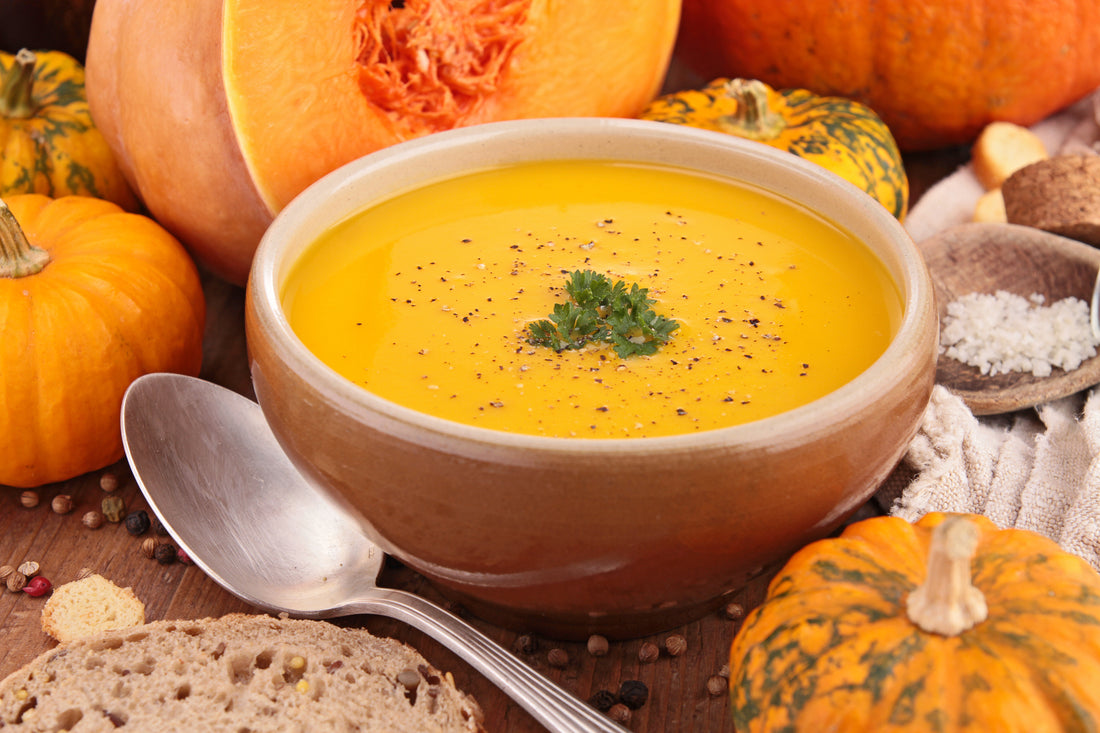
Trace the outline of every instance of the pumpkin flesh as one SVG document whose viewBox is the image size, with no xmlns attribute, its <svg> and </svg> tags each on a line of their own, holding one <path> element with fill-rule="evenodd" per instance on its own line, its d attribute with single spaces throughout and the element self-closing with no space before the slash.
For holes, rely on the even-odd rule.
<svg viewBox="0 0 1100 733">
<path fill-rule="evenodd" d="M 989 121 L 1003 120 L 1029 126 L 1100 87 L 1100 4 L 1073 0 L 978 0 L 974 2 L 890 0 L 854 0 L 843 3 L 824 3 L 811 0 L 762 4 L 754 0 L 685 0 L 677 54 L 702 77 L 735 76 L 757 78 L 777 88 L 802 87 L 819 94 L 846 97 L 867 104 L 886 122 L 903 151 L 926 150 L 971 141 Z"/>
<path fill-rule="evenodd" d="M 197 271 L 180 244 L 149 218 L 124 212 L 112 203 L 88 197 L 49 198 L 41 195 L 17 195 L 5 199 L 30 244 L 49 254 L 49 261 L 40 271 L 20 277 L 0 277 L 0 362 L 5 366 L 0 384 L 0 444 L 6 446 L 0 462 L 0 484 L 25 487 L 64 480 L 115 462 L 122 457 L 119 417 L 123 392 L 136 377 L 149 372 L 168 371 L 197 375 L 201 364 L 205 303 Z"/>
<path fill-rule="evenodd" d="M 988 618 L 954 637 L 926 632 L 910 622 L 905 613 L 906 597 L 923 582 L 932 529 L 946 517 L 935 513 L 914 524 L 887 516 L 852 524 L 840 538 L 813 543 L 797 553 L 773 581 L 764 604 L 750 614 L 731 647 L 731 686 L 735 724 L 741 733 L 778 730 L 801 731 L 1093 731 L 1100 722 L 1100 577 L 1083 560 L 1068 555 L 1052 542 L 1031 532 L 998 529 L 984 517 L 972 517 L 981 530 L 971 578 L 988 603 Z"/>
<path fill-rule="evenodd" d="M 635 116 L 660 89 L 672 50 L 679 16 L 680 0 L 632 0 L 623 3 L 551 2 L 544 0 L 408 0 L 403 3 L 371 3 L 330 0 L 302 4 L 279 0 L 201 0 L 173 10 L 160 4 L 98 0 L 87 59 L 92 112 L 145 203 L 158 219 L 224 278 L 243 284 L 255 245 L 275 214 L 311 182 L 349 161 L 394 143 L 445 129 L 503 119 L 554 116 Z"/>
</svg>

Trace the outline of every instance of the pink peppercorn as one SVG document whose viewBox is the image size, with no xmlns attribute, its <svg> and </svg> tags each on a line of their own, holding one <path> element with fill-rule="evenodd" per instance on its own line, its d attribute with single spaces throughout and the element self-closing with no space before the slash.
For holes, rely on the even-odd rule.
<svg viewBox="0 0 1100 733">
<path fill-rule="evenodd" d="M 42 576 L 35 576 L 29 580 L 22 590 L 29 595 L 35 597 L 39 597 L 51 591 L 52 585 L 49 580 Z"/>
</svg>

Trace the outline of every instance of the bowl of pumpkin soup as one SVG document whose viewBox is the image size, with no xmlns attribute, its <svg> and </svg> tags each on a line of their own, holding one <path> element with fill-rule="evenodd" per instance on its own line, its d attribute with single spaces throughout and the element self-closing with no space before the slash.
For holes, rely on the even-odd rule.
<svg viewBox="0 0 1100 733">
<path fill-rule="evenodd" d="M 699 617 L 808 542 L 830 534 L 871 496 L 901 458 L 928 402 L 934 378 L 937 324 L 929 275 L 903 227 L 877 202 L 844 180 L 791 154 L 719 133 L 641 120 L 570 118 L 492 123 L 436 134 L 381 150 L 336 170 L 305 191 L 277 216 L 256 252 L 246 294 L 246 329 L 254 391 L 272 430 L 301 473 L 359 514 L 367 531 L 387 552 L 427 576 L 440 591 L 491 621 L 565 639 L 598 633 L 621 638 L 653 633 Z"/>
</svg>

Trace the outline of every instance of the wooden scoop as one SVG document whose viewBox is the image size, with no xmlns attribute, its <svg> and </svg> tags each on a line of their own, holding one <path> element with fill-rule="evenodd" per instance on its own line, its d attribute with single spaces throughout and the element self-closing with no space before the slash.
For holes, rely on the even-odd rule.
<svg viewBox="0 0 1100 733">
<path fill-rule="evenodd" d="M 1100 250 L 1081 242 L 1025 226 L 997 223 L 969 223 L 952 227 L 919 243 L 919 248 L 931 273 L 941 324 L 945 316 L 948 303 L 970 293 L 992 293 L 1003 290 L 1026 298 L 1036 293 L 1044 295 L 1046 305 L 1071 296 L 1091 303 L 1093 330 L 1098 329 L 1096 294 L 1100 264 Z M 1078 368 L 1068 372 L 1056 367 L 1049 377 L 1038 377 L 1026 372 L 1012 372 L 990 376 L 981 374 L 979 369 L 941 354 L 935 380 L 960 396 L 976 415 L 1006 413 L 1058 399 L 1100 383 L 1100 356 L 1090 358 Z"/>
</svg>

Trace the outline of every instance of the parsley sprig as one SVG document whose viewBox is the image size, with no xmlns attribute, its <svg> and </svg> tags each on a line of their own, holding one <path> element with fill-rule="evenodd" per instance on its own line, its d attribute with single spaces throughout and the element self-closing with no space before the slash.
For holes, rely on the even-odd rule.
<svg viewBox="0 0 1100 733">
<path fill-rule="evenodd" d="M 555 304 L 549 319 L 529 323 L 527 340 L 531 345 L 551 347 L 556 351 L 581 348 L 591 342 L 604 342 L 612 344 L 617 355 L 623 358 L 633 355 L 648 355 L 656 353 L 659 344 L 667 343 L 679 324 L 654 312 L 650 306 L 656 301 L 648 298 L 648 289 L 633 284 L 628 288 L 623 280 L 613 282 L 605 275 L 589 270 L 571 272 L 565 287 L 569 302 Z"/>
</svg>

